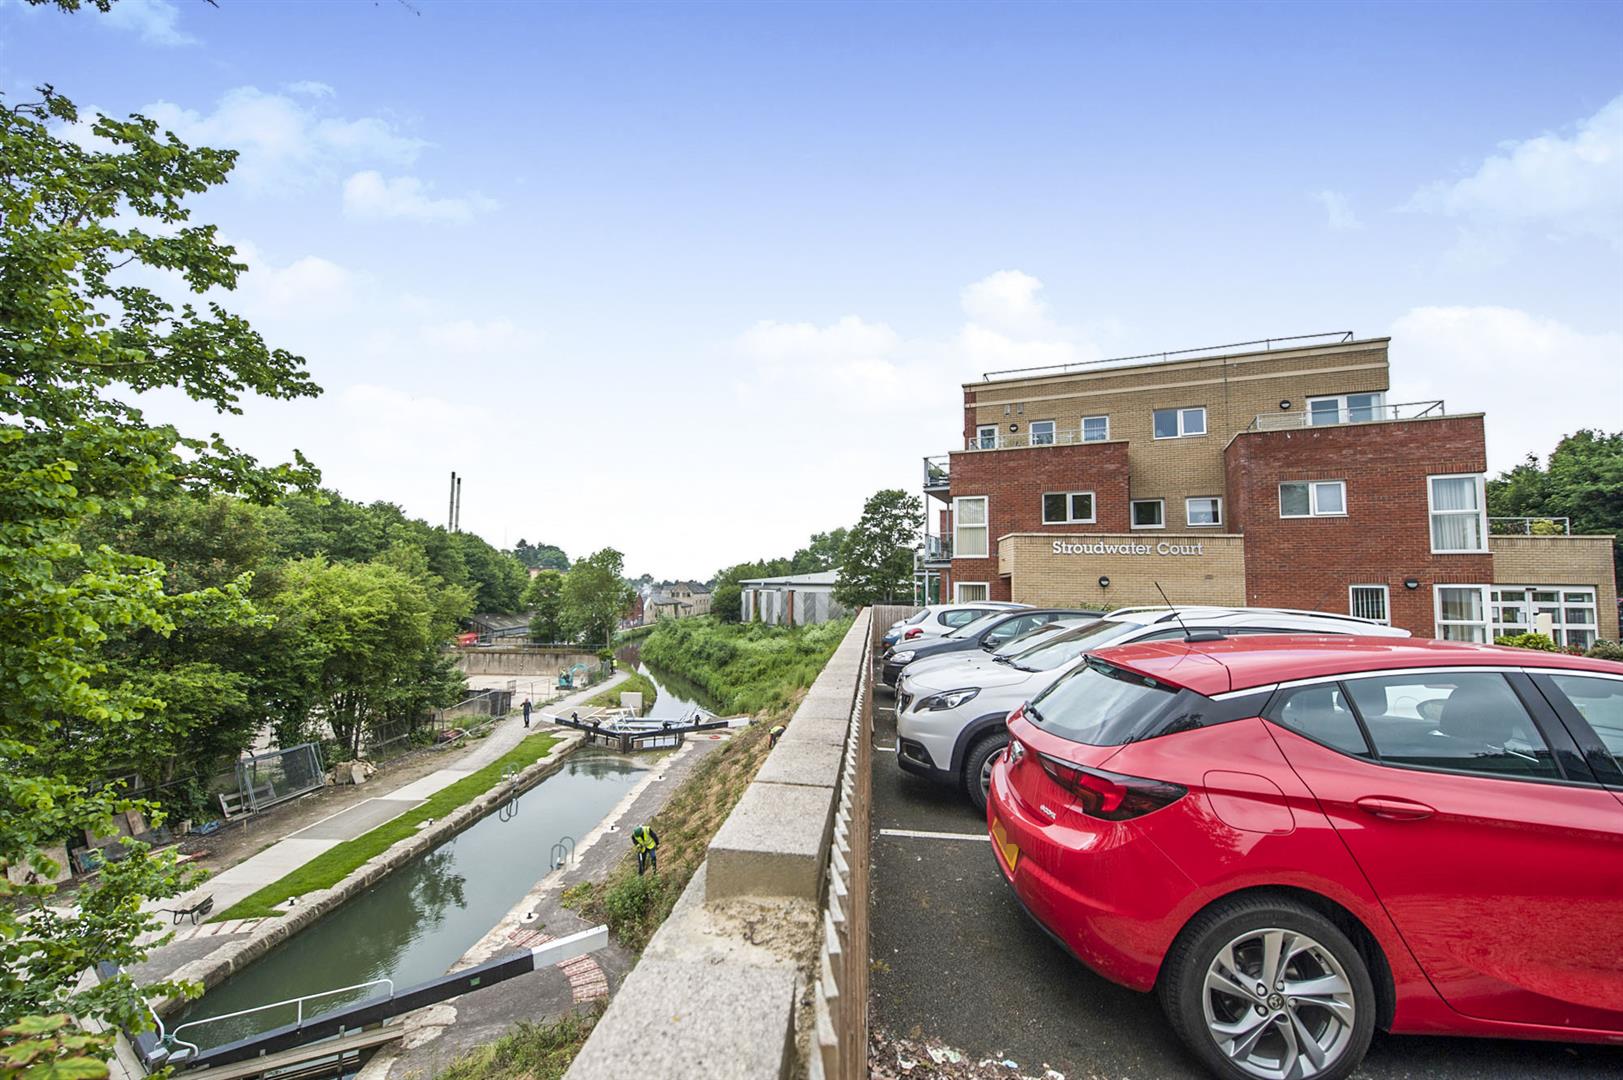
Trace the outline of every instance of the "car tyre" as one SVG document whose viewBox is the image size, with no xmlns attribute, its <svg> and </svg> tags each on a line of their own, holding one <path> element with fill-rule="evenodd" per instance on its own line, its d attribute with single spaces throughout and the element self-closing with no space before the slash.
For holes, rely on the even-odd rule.
<svg viewBox="0 0 1623 1080">
<path fill-rule="evenodd" d="M 961 780 L 964 792 L 977 811 L 985 812 L 988 796 L 987 785 L 991 766 L 997 754 L 1001 753 L 1008 743 L 1007 731 L 998 731 L 985 736 L 973 744 L 965 755 Z"/>
<path fill-rule="evenodd" d="M 1283 1075 L 1323 1080 L 1342 1080 L 1355 1070 L 1367 1052 L 1375 1027 L 1376 998 L 1372 979 L 1360 951 L 1342 930 L 1316 910 L 1286 896 L 1261 894 L 1219 902 L 1193 919 L 1180 935 L 1164 962 L 1158 990 L 1164 1012 L 1177 1035 L 1215 1076 L 1238 1080 L 1254 1080 Z"/>
</svg>

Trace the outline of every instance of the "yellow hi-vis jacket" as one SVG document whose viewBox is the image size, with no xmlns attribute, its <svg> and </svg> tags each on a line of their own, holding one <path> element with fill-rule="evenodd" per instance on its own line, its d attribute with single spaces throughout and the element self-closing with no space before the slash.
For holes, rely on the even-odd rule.
<svg viewBox="0 0 1623 1080">
<path fill-rule="evenodd" d="M 653 851 L 657 846 L 657 839 L 651 829 L 647 825 L 637 827 L 631 835 L 636 851 Z"/>
</svg>

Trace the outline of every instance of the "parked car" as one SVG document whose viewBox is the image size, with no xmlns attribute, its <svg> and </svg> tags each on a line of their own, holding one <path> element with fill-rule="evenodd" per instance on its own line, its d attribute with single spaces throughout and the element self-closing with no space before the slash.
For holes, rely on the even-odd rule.
<svg viewBox="0 0 1623 1080">
<path fill-rule="evenodd" d="M 902 670 L 917 660 L 946 655 L 971 652 L 990 653 L 1017 637 L 1038 626 L 1061 619 L 1098 618 L 1104 612 L 1049 608 L 1026 608 L 992 612 L 945 635 L 910 642 L 904 641 L 885 656 L 881 676 L 886 685 L 894 686 Z"/>
<path fill-rule="evenodd" d="M 994 611 L 1013 609 L 1027 606 L 1015 603 L 986 601 L 961 604 L 941 604 L 927 606 L 907 619 L 893 624 L 881 639 L 881 649 L 890 649 L 900 641 L 939 636 L 972 622 Z"/>
<path fill-rule="evenodd" d="M 905 674 L 912 675 L 948 667 L 966 668 L 996 661 L 1004 657 L 1013 657 L 1035 647 L 1041 639 L 1097 621 L 1095 616 L 1057 619 L 1051 622 L 1040 624 L 1000 645 L 989 653 L 948 653 L 915 660 L 909 665 Z"/>
<path fill-rule="evenodd" d="M 1357 1068 L 1376 1027 L 1395 1032 L 1623 1043 L 1623 664 L 1487 645 L 1368 637 L 1238 636 L 1222 640 L 1137 644 L 1102 650 L 1009 718 L 1011 742 L 992 770 L 988 823 L 998 865 L 1028 912 L 1081 961 L 1113 982 L 1157 994 L 1173 1028 L 1214 1075 L 1236 1080 L 1303 1076 L 1339 1080 Z"/>
<path fill-rule="evenodd" d="M 1119 609 L 1098 620 L 1034 643 L 1030 650 L 997 660 L 981 657 L 931 667 L 907 668 L 897 686 L 898 765 L 904 770 L 962 788 L 977 809 L 984 808 L 992 761 L 1007 742 L 1006 717 L 1021 704 L 1038 695 L 1078 665 L 1088 651 L 1126 642 L 1179 639 L 1190 633 L 1268 634 L 1313 632 L 1408 637 L 1408 632 L 1350 616 L 1274 609 L 1156 607 Z"/>
</svg>

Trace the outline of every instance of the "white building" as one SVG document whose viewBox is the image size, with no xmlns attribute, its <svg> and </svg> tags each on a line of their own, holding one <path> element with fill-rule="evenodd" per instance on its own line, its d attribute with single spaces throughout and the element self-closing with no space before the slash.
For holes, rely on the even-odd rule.
<svg viewBox="0 0 1623 1080">
<path fill-rule="evenodd" d="M 772 625 L 801 625 L 827 622 L 845 615 L 847 610 L 834 601 L 833 590 L 837 574 L 834 570 L 817 573 L 768 578 L 741 580 L 741 617 L 746 622 L 756 620 Z"/>
</svg>

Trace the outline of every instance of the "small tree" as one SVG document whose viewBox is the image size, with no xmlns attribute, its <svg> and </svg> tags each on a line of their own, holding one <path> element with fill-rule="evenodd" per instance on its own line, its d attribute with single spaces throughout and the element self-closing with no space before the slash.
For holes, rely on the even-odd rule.
<svg viewBox="0 0 1623 1080">
<path fill-rule="evenodd" d="M 915 547 L 923 527 L 922 500 L 899 489 L 883 489 L 869 498 L 858 522 L 845 538 L 834 595 L 836 600 L 847 607 L 855 608 L 876 603 L 904 601 L 911 597 Z"/>
<path fill-rule="evenodd" d="M 532 578 L 524 593 L 524 605 L 532 614 L 529 629 L 531 640 L 538 642 L 556 642 L 562 639 L 563 633 L 561 621 L 563 590 L 565 575 L 556 570 L 547 569 L 542 571 Z"/>
<path fill-rule="evenodd" d="M 613 548 L 605 548 L 590 556 L 576 561 L 562 583 L 559 621 L 565 636 L 580 644 L 603 644 L 610 640 L 620 620 L 634 602 L 634 591 L 623 579 L 623 555 Z"/>
</svg>

